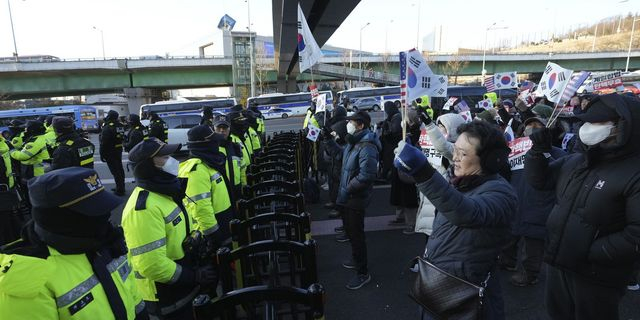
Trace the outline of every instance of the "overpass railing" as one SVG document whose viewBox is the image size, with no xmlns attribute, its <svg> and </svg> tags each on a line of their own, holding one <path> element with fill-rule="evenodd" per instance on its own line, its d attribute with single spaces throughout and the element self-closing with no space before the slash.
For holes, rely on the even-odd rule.
<svg viewBox="0 0 640 320">
<path fill-rule="evenodd" d="M 391 84 L 395 85 L 399 84 L 400 79 L 398 74 L 393 74 L 370 70 L 366 70 L 321 63 L 317 63 L 312 68 L 313 73 L 338 78 L 353 80 L 361 80 L 365 82 L 379 83 L 388 85 Z"/>
</svg>

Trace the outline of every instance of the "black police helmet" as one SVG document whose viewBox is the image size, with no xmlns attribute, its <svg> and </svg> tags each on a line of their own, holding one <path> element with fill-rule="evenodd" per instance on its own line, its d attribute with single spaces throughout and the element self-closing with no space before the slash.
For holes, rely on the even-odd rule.
<svg viewBox="0 0 640 320">
<path fill-rule="evenodd" d="M 130 114 L 127 118 L 127 120 L 129 123 L 136 124 L 140 122 L 140 117 L 136 114 Z"/>
<path fill-rule="evenodd" d="M 34 135 L 42 134 L 46 131 L 45 130 L 43 123 L 39 121 L 35 120 L 28 120 L 26 124 L 26 130 L 25 130 L 27 134 Z"/>
<path fill-rule="evenodd" d="M 75 127 L 73 120 L 71 118 L 64 116 L 57 116 L 52 119 L 52 124 L 53 130 L 57 133 L 69 133 L 74 131 Z"/>
<path fill-rule="evenodd" d="M 242 112 L 244 109 L 242 104 L 238 104 L 234 105 L 234 106 L 230 108 L 230 112 Z"/>
<path fill-rule="evenodd" d="M 119 118 L 119 114 L 118 112 L 114 110 L 110 110 L 105 118 L 105 120 L 117 120 Z"/>
<path fill-rule="evenodd" d="M 188 130 L 187 134 L 189 143 L 205 142 L 211 140 L 214 134 L 214 132 L 209 125 L 198 125 Z"/>
<path fill-rule="evenodd" d="M 45 122 L 44 123 L 48 126 L 50 126 L 52 123 L 52 121 L 55 116 L 54 115 L 50 115 L 45 118 Z"/>
</svg>

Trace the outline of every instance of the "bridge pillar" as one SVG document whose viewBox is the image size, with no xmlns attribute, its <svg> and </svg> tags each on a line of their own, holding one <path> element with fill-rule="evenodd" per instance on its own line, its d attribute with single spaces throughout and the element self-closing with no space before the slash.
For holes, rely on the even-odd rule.
<svg viewBox="0 0 640 320">
<path fill-rule="evenodd" d="M 139 114 L 140 105 L 153 103 L 162 99 L 162 94 L 160 90 L 149 89 L 145 88 L 124 88 L 124 92 L 126 99 L 127 97 L 129 112 L 132 114 Z"/>
<path fill-rule="evenodd" d="M 282 93 L 296 93 L 300 90 L 298 90 L 296 78 L 294 77 L 288 76 L 290 77 L 278 77 L 277 80 L 277 92 Z"/>
</svg>

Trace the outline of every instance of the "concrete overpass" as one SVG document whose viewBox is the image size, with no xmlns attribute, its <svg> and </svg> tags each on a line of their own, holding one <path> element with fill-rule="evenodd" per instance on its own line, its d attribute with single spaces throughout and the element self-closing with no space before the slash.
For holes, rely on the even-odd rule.
<svg viewBox="0 0 640 320">
<path fill-rule="evenodd" d="M 79 95 L 109 92 L 121 92 L 124 88 L 126 95 L 133 96 L 144 94 L 135 91 L 139 88 L 156 89 L 162 90 L 167 89 L 231 86 L 233 81 L 232 70 L 232 59 L 228 57 L 210 57 L 204 58 L 134 59 L 97 60 L 45 62 L 0 63 L 0 97 L 7 99 L 16 99 L 34 97 Z M 565 67 L 577 70 L 604 71 L 624 68 L 626 52 L 601 53 L 502 55 L 487 55 L 486 68 L 489 73 L 516 70 L 521 73 L 541 73 L 548 61 L 554 61 Z M 382 84 L 394 84 L 398 82 L 398 56 L 364 55 L 362 63 L 373 70 L 360 70 L 345 67 L 341 57 L 324 57 L 314 70 L 316 80 L 337 80 L 348 79 L 356 80 L 360 77 L 367 82 L 376 82 Z M 459 59 L 466 63 L 457 71 L 458 75 L 480 75 L 482 56 L 431 55 L 427 57 L 435 73 L 455 74 L 447 69 L 447 61 Z M 282 80 L 277 70 L 267 71 L 264 81 L 272 84 Z M 640 51 L 631 52 L 630 70 L 640 69 Z M 296 81 L 310 81 L 310 74 L 296 75 Z M 289 85 L 293 84 L 293 77 L 287 77 L 285 83 Z M 263 63 L 258 59 L 258 64 L 267 64 L 266 59 Z M 386 68 L 386 72 L 379 72 Z"/>
<path fill-rule="evenodd" d="M 272 6 L 274 49 L 277 74 L 278 92 L 294 92 L 298 90 L 295 85 L 299 74 L 297 44 L 297 10 L 298 0 L 272 0 Z M 331 36 L 358 4 L 360 0 L 308 0 L 299 2 L 309 26 L 318 45 L 322 47 Z"/>
</svg>

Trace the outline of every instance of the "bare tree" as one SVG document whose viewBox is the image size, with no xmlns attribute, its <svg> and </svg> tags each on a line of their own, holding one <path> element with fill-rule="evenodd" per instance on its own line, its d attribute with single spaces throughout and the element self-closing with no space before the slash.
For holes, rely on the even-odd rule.
<svg viewBox="0 0 640 320">
<path fill-rule="evenodd" d="M 383 76 L 383 80 L 385 81 L 389 80 L 386 78 L 388 77 L 391 57 L 392 56 L 388 53 L 384 53 L 381 57 L 382 66 Z"/>
<path fill-rule="evenodd" d="M 274 70 L 275 70 L 275 63 L 273 59 L 268 59 L 265 51 L 264 46 L 257 46 L 256 49 L 255 66 L 256 80 L 258 81 L 258 85 L 260 94 L 265 93 L 265 89 L 267 81 L 268 72 Z"/>
<path fill-rule="evenodd" d="M 468 57 L 461 55 L 457 53 L 452 55 L 449 61 L 447 61 L 444 68 L 445 74 L 449 75 L 454 77 L 454 85 L 457 85 L 457 79 L 460 72 L 463 69 L 469 64 Z"/>
</svg>

